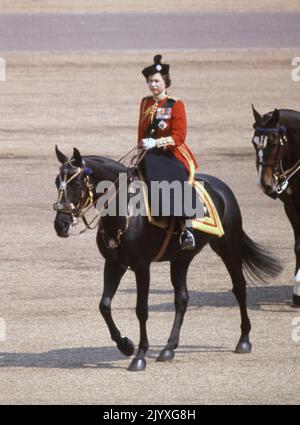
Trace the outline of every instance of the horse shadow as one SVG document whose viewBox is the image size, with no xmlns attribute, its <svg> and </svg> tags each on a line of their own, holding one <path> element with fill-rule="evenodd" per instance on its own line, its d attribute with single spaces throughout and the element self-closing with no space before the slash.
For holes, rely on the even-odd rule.
<svg viewBox="0 0 300 425">
<path fill-rule="evenodd" d="M 61 349 L 51 350 L 47 352 L 35 353 L 23 352 L 4 353 L 0 352 L 0 368 L 29 368 L 62 369 L 117 369 L 126 370 L 128 366 L 127 363 L 123 365 L 119 361 L 129 359 L 121 354 L 115 346 L 110 347 L 88 347 Z M 176 352 L 177 355 L 183 356 L 188 353 L 198 353 L 217 352 L 224 353 L 233 351 L 225 347 L 197 346 L 181 346 Z M 165 346 L 153 346 L 147 353 L 147 358 L 156 359 L 159 353 Z"/>
<path fill-rule="evenodd" d="M 289 313 L 291 310 L 286 307 L 294 308 L 291 300 L 294 287 L 285 285 L 265 285 L 267 286 L 247 287 L 247 306 L 249 310 L 264 311 L 273 311 L 285 313 Z M 226 291 L 189 291 L 189 308 L 198 309 L 205 307 L 227 308 L 238 307 L 238 304 L 235 297 L 230 289 Z M 173 302 L 161 302 L 158 304 L 149 304 L 149 311 L 156 312 L 161 312 L 174 311 L 174 303 Z M 173 297 L 174 293 L 172 289 L 150 289 L 150 294 L 157 295 L 169 295 Z M 120 292 L 132 293 L 136 294 L 136 289 L 121 289 Z"/>
<path fill-rule="evenodd" d="M 20 352 L 6 353 L 0 352 L 0 368 L 11 367 L 36 368 L 65 369 L 89 368 L 114 369 L 118 368 L 123 369 L 122 365 L 115 365 L 114 363 L 125 358 L 118 350 L 118 349 L 112 346 L 113 347 L 83 347 L 51 350 L 47 352 L 35 353 L 26 352 L 24 353 Z"/>
<path fill-rule="evenodd" d="M 280 285 L 272 286 L 266 286 L 248 287 L 247 292 L 247 306 L 249 310 L 262 311 L 273 311 L 285 313 L 290 313 L 291 310 L 287 307 L 293 307 L 292 300 L 293 286 Z M 190 294 L 190 306 L 195 308 L 208 307 L 239 307 L 236 299 L 231 290 L 224 292 L 201 292 L 195 291 Z"/>
</svg>

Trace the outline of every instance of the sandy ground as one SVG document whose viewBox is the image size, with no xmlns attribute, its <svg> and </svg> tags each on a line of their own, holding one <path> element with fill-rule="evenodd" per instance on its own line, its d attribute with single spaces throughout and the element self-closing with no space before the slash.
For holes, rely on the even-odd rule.
<svg viewBox="0 0 300 425">
<path fill-rule="evenodd" d="M 155 12 L 174 11 L 216 11 L 221 10 L 250 11 L 289 11 L 300 10 L 300 5 L 298 0 L 290 0 L 283 2 L 280 0 L 254 0 L 250 2 L 243 0 L 163 0 L 154 0 L 150 1 L 146 0 L 45 0 L 41 1 L 27 0 L 1 0 L 0 7 L 0 13 L 53 12 L 141 12 L 150 11 Z"/>
<path fill-rule="evenodd" d="M 257 188 L 253 149 L 250 142 L 252 131 L 251 102 L 262 112 L 278 107 L 299 108 L 300 84 L 291 80 L 291 58 L 299 55 L 293 50 L 260 51 L 181 53 L 162 52 L 172 65 L 172 94 L 185 100 L 189 122 L 188 142 L 199 159 L 201 170 L 224 179 L 232 188 L 241 206 L 245 229 L 255 240 L 266 244 L 282 258 L 285 270 L 271 284 L 249 292 L 249 312 L 252 323 L 253 354 L 241 356 L 232 353 L 239 336 L 239 312 L 231 291 L 230 279 L 222 263 L 208 248 L 194 260 L 189 273 L 190 304 L 182 330 L 181 343 L 174 361 L 169 364 L 157 364 L 154 359 L 167 340 L 173 318 L 173 294 L 170 288 L 168 264 L 153 264 L 150 301 L 149 336 L 151 346 L 146 372 L 135 374 L 126 371 L 129 361 L 117 351 L 98 312 L 98 304 L 102 290 L 103 260 L 97 252 L 94 233 L 87 233 L 79 238 L 59 239 L 54 232 L 52 204 L 56 199 L 54 180 L 59 168 L 53 151 L 56 142 L 67 155 L 75 145 L 84 154 L 101 154 L 117 159 L 135 144 L 139 100 L 147 91 L 140 70 L 153 57 L 149 53 L 82 55 L 7 55 L 7 82 L 0 82 L 0 177 L 2 208 L 0 212 L 0 315 L 6 322 L 6 341 L 0 341 L 0 403 L 91 403 L 158 404 L 211 403 L 300 403 L 300 345 L 292 340 L 292 320 L 300 315 L 300 310 L 291 307 L 292 279 L 294 265 L 292 232 L 280 204 L 267 198 Z M 138 342 L 138 324 L 135 314 L 135 287 L 132 273 L 127 273 L 113 303 L 114 316 L 123 334 Z"/>
</svg>

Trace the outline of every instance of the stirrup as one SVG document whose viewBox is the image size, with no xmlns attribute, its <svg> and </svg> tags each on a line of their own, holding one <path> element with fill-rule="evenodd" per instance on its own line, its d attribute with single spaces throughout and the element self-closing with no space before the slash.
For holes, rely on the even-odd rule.
<svg viewBox="0 0 300 425">
<path fill-rule="evenodd" d="M 193 230 L 191 229 L 186 228 L 181 234 L 179 239 L 180 245 L 182 250 L 191 250 L 195 249 L 195 240 L 193 232 Z"/>
</svg>

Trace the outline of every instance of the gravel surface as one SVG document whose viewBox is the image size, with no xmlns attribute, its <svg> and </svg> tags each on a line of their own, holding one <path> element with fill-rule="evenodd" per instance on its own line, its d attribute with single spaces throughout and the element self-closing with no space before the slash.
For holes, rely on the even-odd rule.
<svg viewBox="0 0 300 425">
<path fill-rule="evenodd" d="M 0 212 L 0 316 L 6 321 L 6 341 L 0 341 L 0 403 L 43 404 L 136 404 L 299 403 L 300 386 L 299 365 L 300 345 L 292 340 L 292 320 L 300 315 L 300 310 L 291 307 L 292 279 L 294 266 L 293 235 L 280 203 L 269 199 L 257 189 L 253 149 L 250 142 L 252 134 L 251 102 L 262 112 L 278 107 L 299 108 L 300 83 L 291 80 L 291 58 L 297 55 L 297 50 L 275 50 L 266 51 L 188 52 L 162 52 L 166 61 L 172 64 L 172 85 L 170 93 L 183 99 L 186 104 L 189 124 L 188 141 L 198 158 L 202 171 L 222 178 L 231 186 L 239 201 L 246 231 L 254 240 L 265 244 L 281 257 L 284 267 L 282 274 L 268 285 L 249 290 L 248 301 L 252 330 L 253 354 L 237 355 L 232 352 L 239 338 L 239 311 L 231 291 L 230 279 L 222 263 L 208 247 L 196 258 L 190 268 L 188 279 L 190 303 L 182 329 L 180 345 L 171 364 L 155 363 L 155 357 L 167 341 L 173 318 L 173 295 L 170 284 L 168 264 L 153 264 L 148 325 L 150 349 L 145 373 L 130 373 L 126 370 L 131 360 L 122 356 L 112 342 L 105 324 L 97 309 L 102 290 L 103 259 L 97 252 L 94 233 L 87 233 L 78 238 L 58 239 L 54 231 L 52 205 L 57 196 L 54 180 L 59 168 L 53 150 L 56 143 L 68 155 L 76 145 L 83 154 L 99 154 L 118 159 L 135 144 L 139 99 L 148 92 L 139 70 L 153 58 L 149 52 L 64 55 L 9 54 L 5 56 L 7 63 L 7 82 L 0 82 L 0 181 L 2 205 Z M 135 316 L 135 288 L 133 275 L 128 271 L 113 302 L 113 313 L 122 333 L 138 344 L 138 322 Z"/>
</svg>

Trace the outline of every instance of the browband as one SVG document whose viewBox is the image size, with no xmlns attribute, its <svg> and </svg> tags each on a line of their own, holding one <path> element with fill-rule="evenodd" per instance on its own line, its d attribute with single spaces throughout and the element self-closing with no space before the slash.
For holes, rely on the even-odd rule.
<svg viewBox="0 0 300 425">
<path fill-rule="evenodd" d="M 270 128 L 256 127 L 255 126 L 255 130 L 265 133 L 272 132 L 278 133 L 280 132 L 285 133 L 287 132 L 286 127 L 282 126 L 274 128 Z"/>
</svg>

